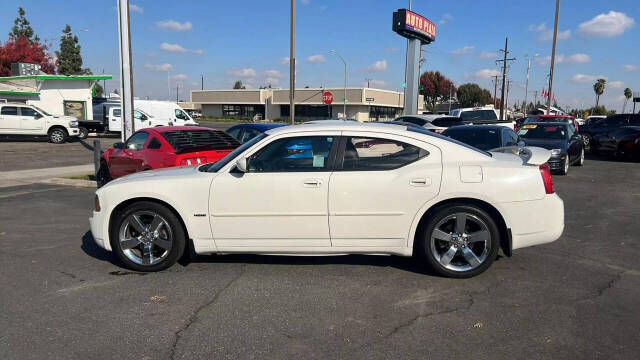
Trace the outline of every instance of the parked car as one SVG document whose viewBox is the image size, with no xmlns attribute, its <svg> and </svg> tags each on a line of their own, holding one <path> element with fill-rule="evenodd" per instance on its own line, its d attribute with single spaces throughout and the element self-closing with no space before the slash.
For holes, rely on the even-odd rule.
<svg viewBox="0 0 640 360">
<path fill-rule="evenodd" d="M 148 100 L 134 99 L 134 108 L 143 112 L 159 121 L 165 121 L 170 123 L 174 126 L 193 126 L 198 125 L 187 113 L 186 111 L 175 102 L 169 101 Z"/>
<path fill-rule="evenodd" d="M 592 140 L 592 148 L 594 152 L 610 154 L 622 158 L 628 158 L 638 160 L 640 160 L 640 126 L 626 126 L 613 130 L 609 132 L 600 133 L 594 136 Z"/>
<path fill-rule="evenodd" d="M 437 114 L 428 114 L 426 115 L 409 115 L 401 116 L 393 120 L 393 122 L 406 123 L 413 124 L 435 132 L 440 133 L 452 126 L 464 125 L 468 123 L 463 121 L 458 117 L 449 116 L 445 116 Z"/>
<path fill-rule="evenodd" d="M 201 127 L 159 127 L 138 130 L 124 143 L 120 142 L 116 143 L 102 154 L 100 165 L 97 176 L 98 186 L 103 186 L 112 180 L 136 172 L 175 166 L 191 166 L 215 162 L 221 159 L 241 144 L 222 131 Z"/>
<path fill-rule="evenodd" d="M 585 147 L 590 150 L 591 141 L 594 136 L 604 133 L 607 133 L 621 128 L 625 126 L 640 126 L 640 114 L 615 114 L 617 115 L 612 115 L 605 118 L 597 118 L 587 123 L 580 128 L 580 132 L 583 137 L 585 143 Z"/>
<path fill-rule="evenodd" d="M 505 148 L 515 148 L 513 152 L 517 152 L 517 148 L 525 146 L 524 141 L 512 130 L 504 126 L 492 125 L 485 125 L 481 126 L 475 125 L 460 126 L 452 127 L 444 131 L 442 135 L 446 136 L 485 151 L 490 151 L 499 150 Z"/>
<path fill-rule="evenodd" d="M 563 122 L 572 124 L 576 130 L 579 130 L 579 124 L 573 116 L 567 115 L 533 115 L 528 117 L 524 120 L 523 124 L 530 124 L 540 122 Z"/>
<path fill-rule="evenodd" d="M 0 135 L 21 136 L 47 136 L 50 142 L 58 144 L 64 143 L 70 139 L 75 138 L 79 135 L 78 122 L 75 117 L 67 116 L 54 116 L 37 107 L 19 103 L 2 103 L 0 106 Z"/>
<path fill-rule="evenodd" d="M 546 123 L 545 121 L 532 124 L 525 124 L 517 133 L 524 141 L 527 146 L 541 147 L 551 151 L 551 157 L 548 162 L 551 169 L 563 175 L 567 174 L 569 170 L 569 166 L 574 164 L 581 167 L 584 163 L 584 143 L 581 135 L 575 132 L 573 125 L 565 122 Z"/>
<path fill-rule="evenodd" d="M 555 241 L 563 233 L 564 204 L 555 192 L 547 162 L 550 151 L 538 148 L 526 148 L 522 155 L 485 152 L 432 132 L 412 126 L 331 122 L 272 129 L 253 138 L 214 164 L 133 174 L 97 190 L 90 225 L 95 242 L 115 255 L 125 266 L 140 271 L 157 271 L 170 267 L 187 249 L 197 254 L 218 253 L 304 254 L 386 254 L 418 257 L 440 274 L 453 277 L 470 277 L 484 272 L 495 259 L 500 248 L 509 257 L 514 249 Z M 288 158 L 290 145 L 302 140 L 316 142 L 321 153 L 302 159 Z M 356 145 L 368 141 L 379 141 L 395 145 L 383 153 Z"/>
<path fill-rule="evenodd" d="M 485 125 L 490 125 L 492 124 L 504 126 L 516 130 L 516 122 L 509 120 L 499 120 L 499 110 L 497 110 L 491 106 L 483 106 L 485 107 L 463 108 L 452 110 L 451 116 L 459 117 L 462 121 L 468 124 Z"/>
<path fill-rule="evenodd" d="M 269 130 L 275 128 L 285 126 L 288 124 L 280 123 L 246 123 L 244 124 L 237 124 L 226 130 L 226 133 L 230 135 L 240 142 L 240 143 L 244 143 L 250 140 L 256 136 Z"/>
<path fill-rule="evenodd" d="M 166 119 L 161 118 L 159 119 L 154 117 L 143 111 L 135 108 L 133 112 L 134 122 L 134 130 L 163 126 L 178 126 Z M 108 123 L 108 132 L 121 132 L 123 123 L 121 109 L 119 106 L 109 108 Z"/>
<path fill-rule="evenodd" d="M 587 124 L 593 121 L 601 119 L 605 119 L 607 117 L 604 115 L 593 115 L 588 117 L 585 120 L 585 124 Z"/>
</svg>

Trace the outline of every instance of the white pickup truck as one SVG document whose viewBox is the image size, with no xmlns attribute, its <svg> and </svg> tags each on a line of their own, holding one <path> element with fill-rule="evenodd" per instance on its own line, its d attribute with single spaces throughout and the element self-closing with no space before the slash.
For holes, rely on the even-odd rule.
<svg viewBox="0 0 640 360">
<path fill-rule="evenodd" d="M 23 136 L 48 136 L 50 142 L 58 144 L 63 143 L 72 137 L 77 137 L 79 134 L 78 121 L 75 117 L 67 116 L 54 116 L 37 107 L 24 104 L 2 103 L 0 106 L 0 135 Z"/>
<path fill-rule="evenodd" d="M 499 111 L 490 106 L 488 107 L 462 108 L 453 110 L 450 115 L 458 118 L 465 123 L 477 125 L 498 125 L 508 127 L 514 130 L 516 129 L 516 125 L 515 121 L 507 120 L 499 120 Z"/>
</svg>

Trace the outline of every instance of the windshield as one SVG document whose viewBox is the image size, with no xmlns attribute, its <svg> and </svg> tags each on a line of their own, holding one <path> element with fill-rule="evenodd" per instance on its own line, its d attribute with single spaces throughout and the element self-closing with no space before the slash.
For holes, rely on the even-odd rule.
<svg viewBox="0 0 640 360">
<path fill-rule="evenodd" d="M 572 122 L 570 117 L 562 117 L 558 116 L 560 117 L 541 117 L 539 121 L 544 122 Z"/>
<path fill-rule="evenodd" d="M 465 121 L 486 120 L 497 120 L 496 114 L 494 110 L 474 110 L 472 111 L 465 111 L 460 114 L 460 118 Z"/>
<path fill-rule="evenodd" d="M 566 126 L 562 125 L 541 124 L 539 123 L 534 125 L 525 125 L 518 131 L 518 135 L 523 138 L 528 139 L 555 139 L 562 140 L 566 139 L 567 135 L 567 130 Z"/>
<path fill-rule="evenodd" d="M 482 150 L 487 151 L 496 148 L 501 147 L 500 140 L 500 135 L 499 130 L 482 128 L 482 127 L 477 128 L 473 127 L 474 128 L 458 129 L 454 127 L 447 130 L 442 134 L 449 137 L 450 137 L 461 142 L 475 147 Z"/>
<path fill-rule="evenodd" d="M 206 171 L 211 172 L 217 172 L 223 167 L 236 158 L 240 154 L 255 144 L 263 139 L 267 136 L 269 136 L 264 133 L 262 133 L 243 144 L 211 166 L 206 169 Z"/>
<path fill-rule="evenodd" d="M 36 106 L 31 105 L 33 106 L 32 107 L 36 109 L 43 114 L 47 116 L 52 116 L 52 115 L 40 108 Z"/>
</svg>

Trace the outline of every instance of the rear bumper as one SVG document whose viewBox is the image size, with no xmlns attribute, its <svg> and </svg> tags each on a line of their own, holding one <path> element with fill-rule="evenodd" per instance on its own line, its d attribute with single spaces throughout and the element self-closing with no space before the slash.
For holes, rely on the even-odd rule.
<svg viewBox="0 0 640 360">
<path fill-rule="evenodd" d="M 556 240 L 562 235 L 564 228 L 564 204 L 562 200 L 556 193 L 545 196 L 542 200 L 538 200 L 504 203 L 500 204 L 508 226 L 511 230 L 512 234 L 512 249 L 516 249 L 531 246 L 552 242 Z"/>
</svg>

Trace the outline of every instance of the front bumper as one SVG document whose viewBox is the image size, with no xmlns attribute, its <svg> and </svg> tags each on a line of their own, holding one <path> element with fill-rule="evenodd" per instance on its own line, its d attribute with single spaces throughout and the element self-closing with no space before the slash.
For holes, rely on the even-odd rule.
<svg viewBox="0 0 640 360">
<path fill-rule="evenodd" d="M 501 213 L 505 216 L 508 226 L 512 232 L 512 249 L 516 249 L 531 246 L 552 242 L 556 240 L 562 235 L 564 228 L 564 202 L 556 193 L 547 195 L 541 200 L 524 201 L 505 203 L 501 203 Z"/>
<path fill-rule="evenodd" d="M 70 128 L 68 131 L 69 136 L 78 136 L 80 132 L 79 129 L 80 128 Z"/>
<path fill-rule="evenodd" d="M 95 242 L 98 246 L 106 250 L 111 250 L 110 243 L 109 245 L 108 239 L 105 239 L 103 226 L 104 228 L 103 220 L 101 216 L 101 212 L 93 211 L 93 216 L 89 218 L 90 229 Z"/>
<path fill-rule="evenodd" d="M 562 170 L 564 166 L 564 162 L 566 157 L 566 155 L 562 155 L 557 157 L 552 157 L 548 160 L 548 164 L 550 168 L 550 170 L 554 171 L 558 170 Z"/>
</svg>

